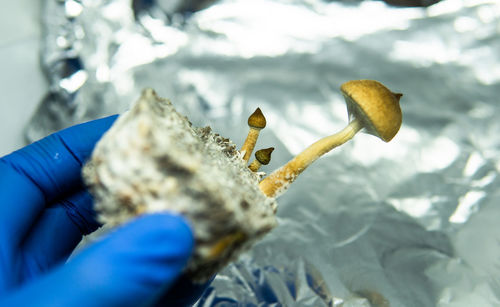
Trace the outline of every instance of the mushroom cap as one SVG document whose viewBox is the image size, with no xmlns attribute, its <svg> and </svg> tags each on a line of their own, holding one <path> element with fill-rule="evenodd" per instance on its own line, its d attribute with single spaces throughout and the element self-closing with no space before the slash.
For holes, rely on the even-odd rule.
<svg viewBox="0 0 500 307">
<path fill-rule="evenodd" d="M 271 148 L 263 149 L 256 151 L 255 156 L 256 160 L 260 163 L 264 165 L 270 164 L 269 163 L 271 159 L 271 155 L 274 150 L 274 148 L 273 147 L 269 147 Z"/>
<path fill-rule="evenodd" d="M 266 124 L 266 120 L 260 108 L 257 108 L 250 116 L 248 119 L 248 125 L 253 128 L 260 129 L 261 129 L 265 128 Z"/>
<path fill-rule="evenodd" d="M 350 119 L 356 118 L 361 121 L 367 133 L 373 134 L 388 143 L 396 134 L 399 130 L 402 122 L 402 114 L 399 102 L 402 94 L 398 93 L 392 93 L 389 89 L 379 82 L 374 80 L 352 80 L 341 85 L 341 91 L 345 98 Z"/>
</svg>

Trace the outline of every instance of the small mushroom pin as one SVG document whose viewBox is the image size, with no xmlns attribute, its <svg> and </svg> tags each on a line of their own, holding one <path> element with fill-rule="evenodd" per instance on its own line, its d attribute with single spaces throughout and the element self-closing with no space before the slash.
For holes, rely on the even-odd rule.
<svg viewBox="0 0 500 307">
<path fill-rule="evenodd" d="M 304 171 L 307 167 L 321 156 L 336 147 L 348 141 L 359 131 L 364 128 L 367 133 L 375 135 L 384 141 L 389 142 L 396 134 L 399 130 L 402 120 L 402 115 L 399 103 L 402 94 L 392 92 L 380 82 L 372 80 L 353 80 L 342 84 L 341 91 L 345 98 L 350 122 L 344 129 L 337 133 L 323 138 L 311 145 L 287 163 L 260 182 L 259 186 L 262 192 L 269 197 L 276 197 L 283 193 L 299 174 Z"/>
<path fill-rule="evenodd" d="M 248 166 L 251 171 L 253 172 L 257 172 L 263 164 L 264 165 L 268 165 L 271 159 L 271 155 L 275 148 L 271 147 L 270 148 L 258 150 L 255 154 L 255 160 Z"/>
<path fill-rule="evenodd" d="M 259 108 L 257 108 L 248 119 L 248 125 L 250 129 L 246 139 L 240 151 L 242 153 L 244 153 L 243 159 L 246 163 L 249 160 L 258 138 L 261 129 L 265 128 L 266 124 L 266 120 L 263 114 Z"/>
</svg>

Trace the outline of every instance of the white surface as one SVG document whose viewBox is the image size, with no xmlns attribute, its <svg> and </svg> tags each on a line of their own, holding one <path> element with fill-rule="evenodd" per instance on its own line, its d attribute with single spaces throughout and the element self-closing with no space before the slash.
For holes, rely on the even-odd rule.
<svg viewBox="0 0 500 307">
<path fill-rule="evenodd" d="M 0 15 L 0 90 L 2 94 L 0 100 L 0 157 L 25 145 L 23 134 L 23 129 L 33 114 L 36 107 L 47 89 L 47 85 L 39 66 L 39 53 L 41 31 L 40 18 L 41 1 L 23 0 L 16 1 L 2 1 Z"/>
</svg>

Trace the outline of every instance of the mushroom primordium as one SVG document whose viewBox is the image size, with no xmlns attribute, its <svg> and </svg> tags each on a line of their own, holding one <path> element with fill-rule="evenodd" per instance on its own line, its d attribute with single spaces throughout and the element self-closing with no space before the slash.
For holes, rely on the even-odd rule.
<svg viewBox="0 0 500 307">
<path fill-rule="evenodd" d="M 402 122 L 402 114 L 399 103 L 402 94 L 392 92 L 380 82 L 372 80 L 353 80 L 342 84 L 341 90 L 346 102 L 349 119 L 348 125 L 340 131 L 332 135 L 325 137 L 314 143 L 296 156 L 282 167 L 272 173 L 260 182 L 259 186 L 262 192 L 269 197 L 276 197 L 285 191 L 288 187 L 297 177 L 302 172 L 312 163 L 320 157 L 334 148 L 345 143 L 349 140 L 358 132 L 363 129 L 368 133 L 376 136 L 388 143 L 398 132 Z"/>
<path fill-rule="evenodd" d="M 253 150 L 257 141 L 260 131 L 265 128 L 266 124 L 266 120 L 260 108 L 257 108 L 251 116 L 248 119 L 249 132 L 245 141 L 240 151 L 243 155 L 243 160 L 248 162 L 251 156 Z"/>
<path fill-rule="evenodd" d="M 255 160 L 248 166 L 251 171 L 256 172 L 259 170 L 262 165 L 268 165 L 271 159 L 271 155 L 275 148 L 271 147 L 269 148 L 263 149 L 256 151 L 255 156 Z"/>
</svg>

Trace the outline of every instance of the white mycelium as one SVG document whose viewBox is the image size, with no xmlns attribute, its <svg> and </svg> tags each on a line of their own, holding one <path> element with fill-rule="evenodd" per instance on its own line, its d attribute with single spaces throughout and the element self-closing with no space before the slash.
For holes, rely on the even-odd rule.
<svg viewBox="0 0 500 307">
<path fill-rule="evenodd" d="M 178 113 L 169 101 L 158 97 L 152 89 L 146 89 L 131 110 L 123 114 L 97 144 L 90 160 L 84 168 L 84 178 L 96 200 L 96 208 L 100 222 L 113 226 L 123 223 L 140 214 L 152 212 L 170 211 L 183 215 L 191 222 L 196 242 L 195 250 L 185 272 L 195 280 L 206 280 L 276 225 L 275 213 L 276 201 L 264 195 L 259 188 L 259 176 L 249 170 L 241 155 L 231 141 L 212 132 L 210 127 L 200 128 L 193 127 L 187 118 Z"/>
</svg>

